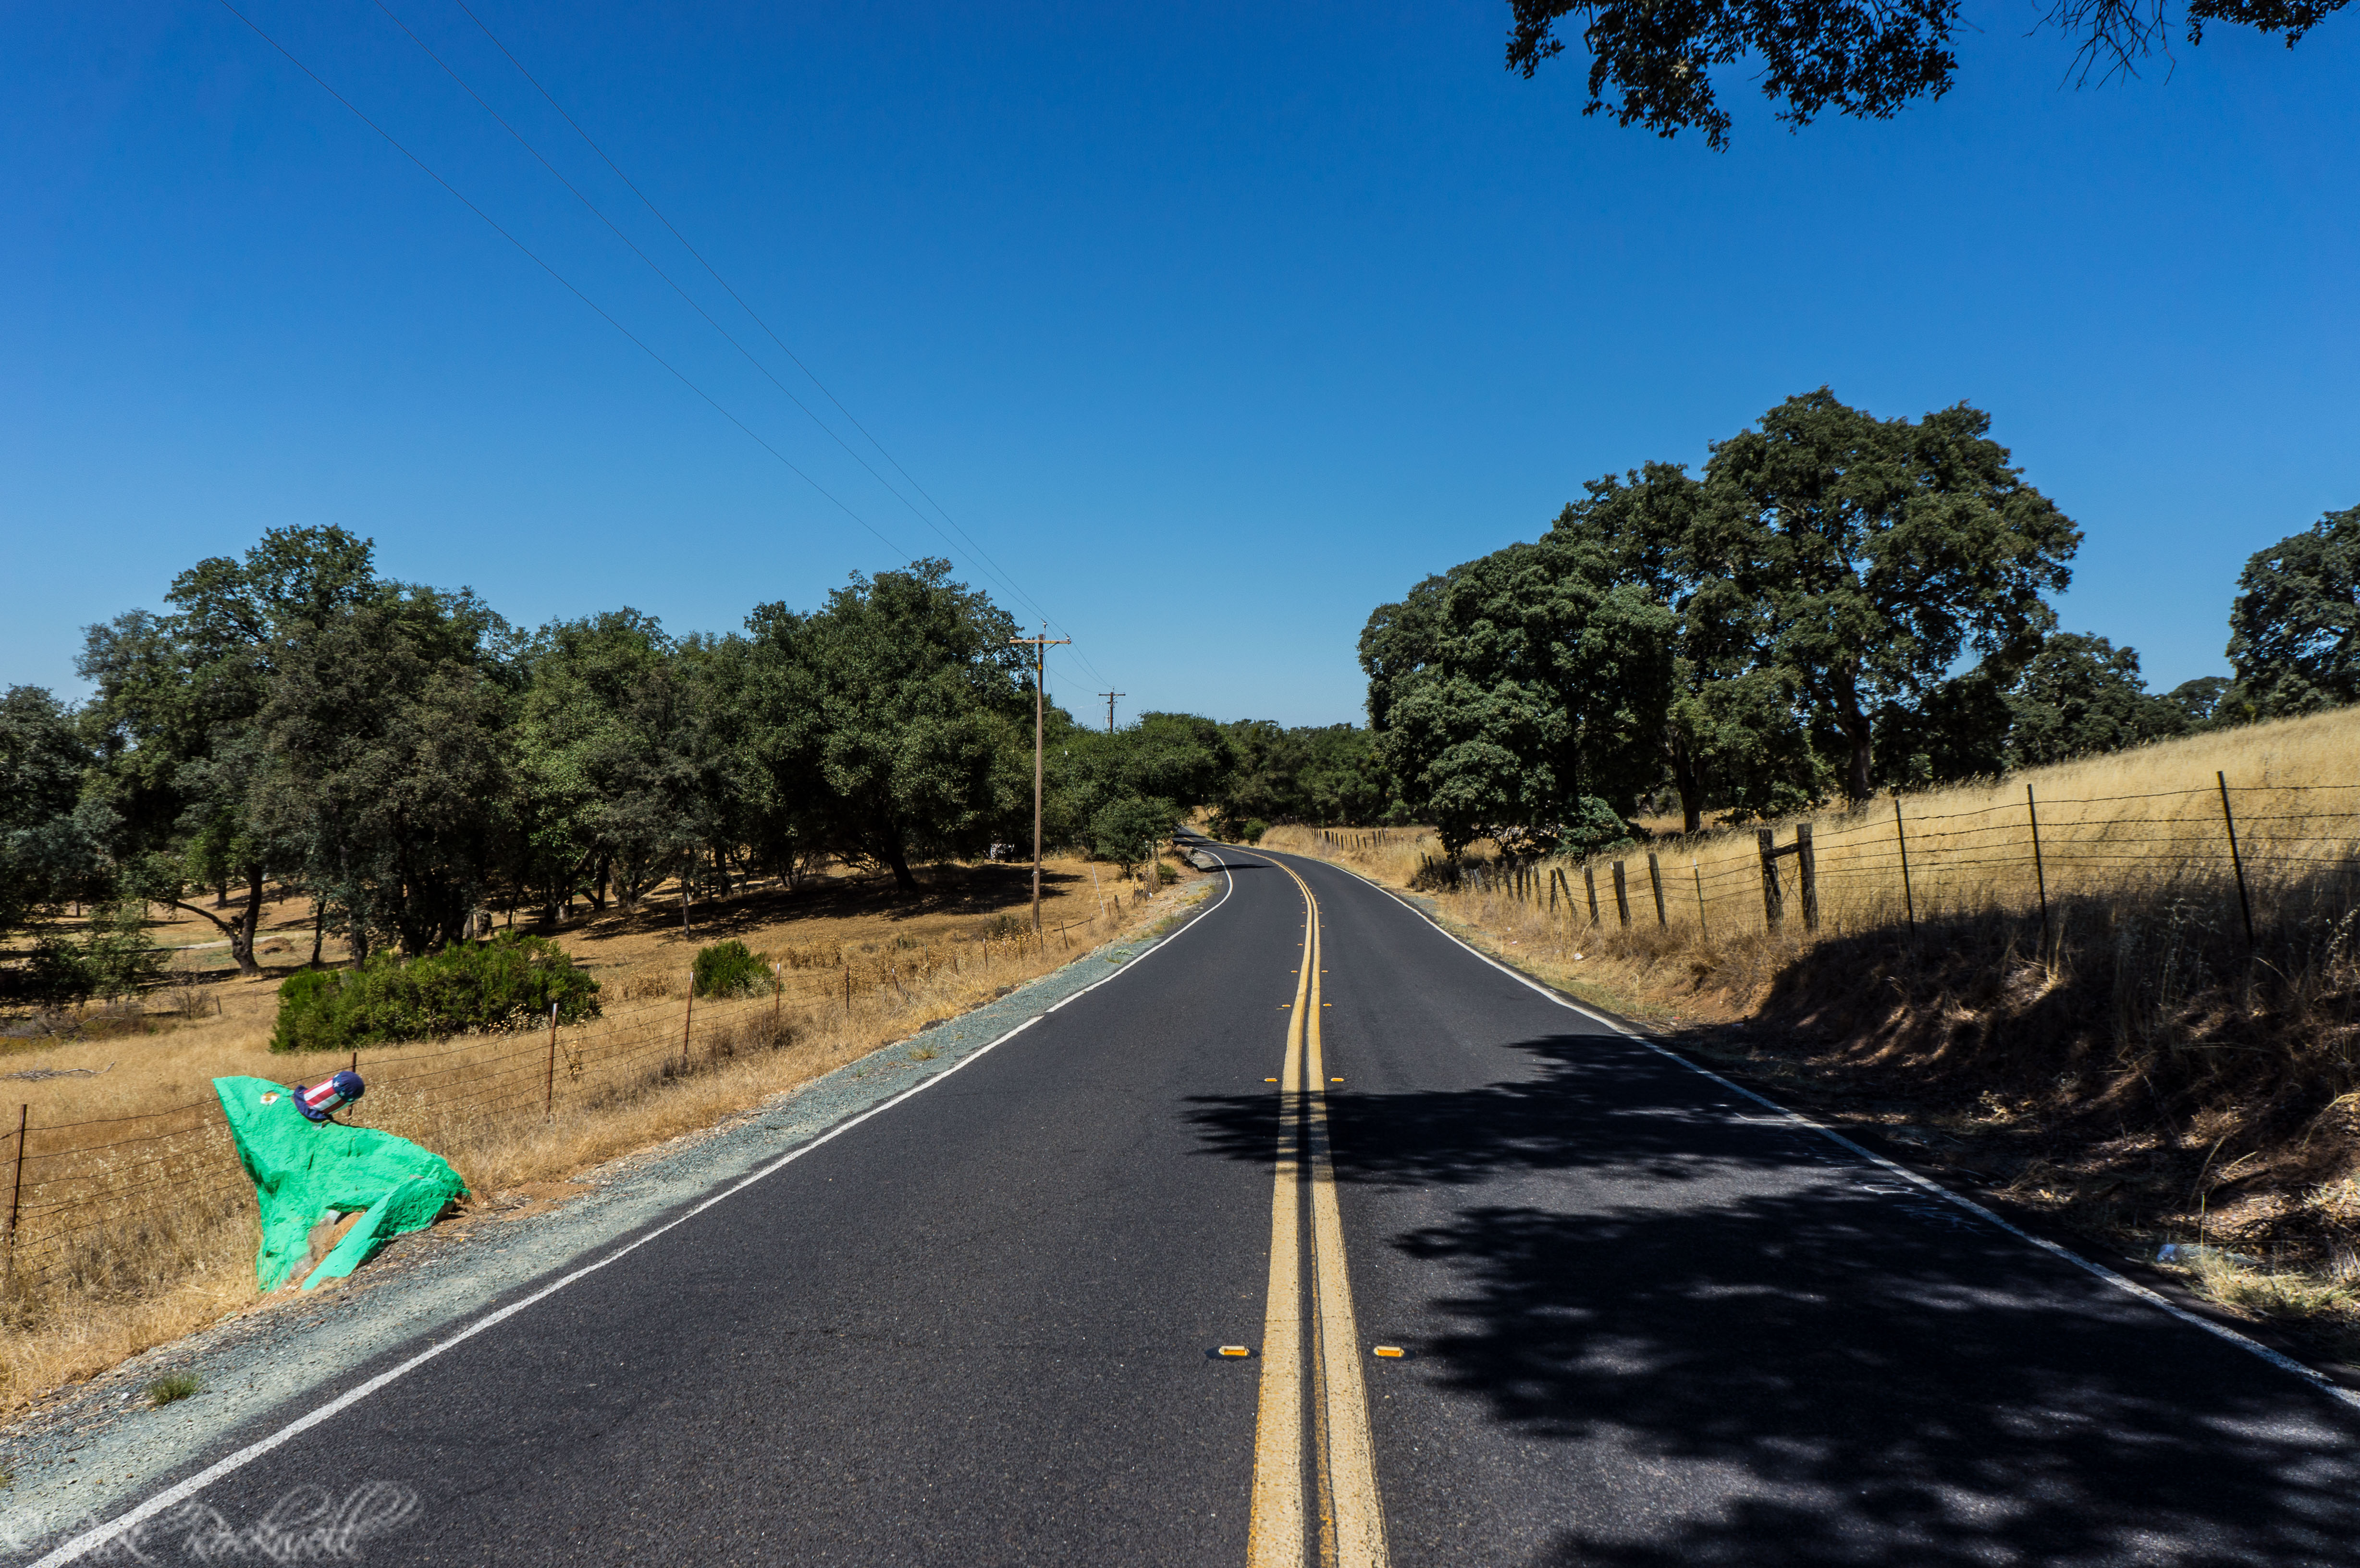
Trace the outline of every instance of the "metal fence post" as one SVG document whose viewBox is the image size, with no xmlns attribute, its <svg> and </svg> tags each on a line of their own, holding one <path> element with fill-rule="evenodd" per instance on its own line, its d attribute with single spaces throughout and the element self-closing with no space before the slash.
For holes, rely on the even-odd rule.
<svg viewBox="0 0 2360 1568">
<path fill-rule="evenodd" d="M 2052 947 L 2049 909 L 2045 883 L 2045 870 L 2040 842 L 2034 787 L 2028 782 L 2026 787 L 2027 809 L 2043 935 L 2042 948 L 2045 963 Z"/>
<path fill-rule="evenodd" d="M 1692 857 L 1692 874 L 1694 877 L 1699 909 L 1700 940 L 1709 940 L 1709 930 L 1707 919 L 1705 896 L 1701 882 L 1700 866 L 1698 857 Z"/>
<path fill-rule="evenodd" d="M 553 1084 L 556 1051 L 558 1003 L 552 1000 L 550 1007 L 549 1030 L 545 1087 L 544 1120 L 553 1120 Z"/>
<path fill-rule="evenodd" d="M 25 1161 L 29 1105 L 20 1104 L 18 1127 L 16 1132 L 12 1193 L 5 1231 L 6 1257 L 5 1275 L 13 1275 L 14 1244 L 20 1207 L 23 1166 Z"/>
<path fill-rule="evenodd" d="M 1630 911 L 1627 893 L 1625 866 L 1624 862 L 1618 860 L 1612 863 L 1612 878 L 1614 896 L 1621 925 L 1627 929 L 1631 922 Z"/>
<path fill-rule="evenodd" d="M 1807 932 L 1817 933 L 1819 924 L 1819 914 L 1816 888 L 1815 862 L 1812 824 L 1806 822 L 1797 825 L 1794 851 L 1797 860 L 1803 921 Z"/>
<path fill-rule="evenodd" d="M 1899 846 L 1900 865 L 1905 894 L 1905 907 L 1910 931 L 1914 936 L 1916 930 L 1914 905 L 1914 893 L 1911 883 L 1901 804 L 1897 789 L 1893 797 L 1896 812 L 1896 840 Z"/>
<path fill-rule="evenodd" d="M 688 1066 L 693 1019 L 694 991 L 694 978 L 693 968 L 684 1013 L 682 1064 L 683 1070 Z"/>
<path fill-rule="evenodd" d="M 1658 917 L 1659 929 L 1668 927 L 1662 878 L 1657 854 L 1654 852 L 1648 852 L 1647 858 L 1653 897 Z"/>
<path fill-rule="evenodd" d="M 1777 874 L 1774 832 L 1769 829 L 1757 829 L 1757 843 L 1763 885 L 1766 926 L 1775 931 L 1783 922 L 1783 898 Z"/>
<path fill-rule="evenodd" d="M 2229 790 L 2225 781 L 2225 772 L 2216 772 L 2227 835 L 2249 950 L 2255 945 L 2253 922 L 2247 888 L 2231 808 Z"/>
</svg>

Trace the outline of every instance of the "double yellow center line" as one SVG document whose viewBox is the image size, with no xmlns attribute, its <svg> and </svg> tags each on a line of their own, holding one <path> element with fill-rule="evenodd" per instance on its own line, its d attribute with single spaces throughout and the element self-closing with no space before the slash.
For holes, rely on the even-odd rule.
<svg viewBox="0 0 2360 1568">
<path fill-rule="evenodd" d="M 1306 907 L 1304 956 L 1288 1027 L 1279 1092 L 1280 1109 L 1249 1547 L 1249 1568 L 1300 1568 L 1316 1541 L 1319 1568 L 1384 1568 L 1387 1552 L 1330 1148 L 1321 1044 L 1321 937 L 1318 905 L 1304 878 L 1280 864 L 1301 891 Z M 1306 1256 L 1304 1218 L 1307 1206 L 1309 1246 Z"/>
</svg>

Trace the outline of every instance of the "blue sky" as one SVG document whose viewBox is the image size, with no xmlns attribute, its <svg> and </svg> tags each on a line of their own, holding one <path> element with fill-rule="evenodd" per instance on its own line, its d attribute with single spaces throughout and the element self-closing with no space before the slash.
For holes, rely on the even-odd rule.
<svg viewBox="0 0 2360 1568">
<path fill-rule="evenodd" d="M 2156 687 L 2222 670 L 2226 606 L 2247 553 L 2359 498 L 2360 21 L 2338 16 L 2294 52 L 2226 27 L 2137 82 L 2072 91 L 2069 50 L 2028 5 L 1975 9 L 1954 93 L 1887 122 L 1778 127 L 1738 70 L 1723 85 L 1739 120 L 1728 154 L 1580 117 L 1582 61 L 1570 54 L 1531 83 L 1502 70 L 1505 4 L 972 7 L 478 3 L 477 13 L 1028 598 L 1079 639 L 1053 667 L 1051 693 L 1083 713 L 1110 682 L 1124 703 L 1315 724 L 1360 716 L 1354 638 L 1369 610 L 1430 572 L 1541 529 L 1586 478 L 1655 458 L 1690 461 L 1786 395 L 1822 385 L 1883 415 L 1971 401 L 2086 535 L 2063 622 L 2135 644 Z M 374 537 L 389 572 L 476 590 L 520 624 L 630 604 L 680 631 L 733 629 L 758 601 L 812 605 L 849 573 L 939 552 L 1030 619 L 1033 608 L 879 485 L 565 192 L 369 0 L 238 0 L 246 15 L 844 505 L 823 498 L 210 0 L 93 1 L 0 15 L 0 465 L 7 615 L 0 620 L 0 678 L 71 691 L 80 626 L 159 599 L 175 572 L 279 525 L 335 523 Z M 807 401 L 835 415 L 448 0 L 387 4 Z"/>
</svg>

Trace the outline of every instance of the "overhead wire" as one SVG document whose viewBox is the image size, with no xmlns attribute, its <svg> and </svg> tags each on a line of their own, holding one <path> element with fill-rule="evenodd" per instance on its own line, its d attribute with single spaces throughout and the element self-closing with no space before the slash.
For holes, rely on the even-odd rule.
<svg viewBox="0 0 2360 1568">
<path fill-rule="evenodd" d="M 464 0 L 453 0 L 453 4 L 482 32 L 484 36 L 508 61 L 515 70 L 569 126 L 600 160 L 664 228 L 713 279 L 761 331 L 812 384 L 820 393 L 863 437 L 911 487 L 926 501 L 967 546 L 971 556 L 988 567 L 1002 584 L 1040 615 L 1047 626 L 1070 637 L 1072 631 L 1058 621 L 1035 599 L 990 555 L 925 487 L 910 474 L 905 466 L 891 452 L 851 411 L 815 374 L 809 366 L 751 305 L 738 290 L 735 289 L 712 263 L 678 228 L 637 183 L 625 172 L 575 118 L 555 99 L 553 95 L 474 11 Z M 565 180 L 530 143 L 500 116 L 478 95 L 446 65 L 428 49 L 427 53 L 456 81 L 490 113 L 523 144 L 556 177 L 579 197 L 581 193 L 570 182 Z M 931 528 L 949 544 L 950 539 L 912 504 L 871 467 L 856 453 L 852 453 L 873 476 L 878 478 L 880 484 L 893 495 Z M 852 452 L 851 447 L 829 427 L 781 385 L 780 389 L 801 408 L 842 445 L 848 453 Z M 1088 670 L 1092 680 L 1104 680 L 1103 676 L 1077 647 L 1067 645 L 1073 651 L 1073 655 Z M 630 247 L 645 260 L 646 256 L 635 244 Z M 659 268 L 655 268 L 668 284 L 672 280 Z M 401 29 L 418 42 L 416 37 L 405 25 Z M 375 0 L 382 11 L 386 9 L 383 0 Z M 705 315 L 708 322 L 713 320 L 698 307 L 699 315 Z M 762 368 L 766 376 L 770 375 L 766 367 L 760 367 L 758 361 L 758 368 Z M 599 215 L 603 223 L 607 221 L 602 212 Z M 776 376 L 770 376 L 774 385 L 778 385 Z M 388 10 L 385 11 L 389 18 L 394 15 Z M 591 205 L 586 198 L 583 198 L 585 205 Z M 613 223 L 607 222 L 607 227 L 614 228 Z M 649 261 L 650 267 L 654 268 L 654 262 Z M 677 290 L 680 286 L 673 282 L 672 287 Z M 617 229 L 617 237 L 622 237 L 620 230 Z M 427 47 L 420 41 L 420 47 L 423 49 Z M 742 345 L 738 345 L 742 353 L 746 352 Z M 736 339 L 731 336 L 730 340 L 736 346 Z M 595 213 L 598 210 L 592 205 L 592 210 Z M 401 25 L 396 16 L 397 26 Z M 626 236 L 625 243 L 631 244 Z M 718 332 L 718 323 L 714 323 Z M 683 298 L 687 297 L 683 290 Z M 730 335 L 724 332 L 725 337 Z"/>
<path fill-rule="evenodd" d="M 816 427 L 833 441 L 888 492 L 891 495 L 923 524 L 926 526 L 947 545 L 957 548 L 948 534 L 945 533 L 940 526 L 936 524 L 897 489 L 858 451 L 829 425 L 813 409 L 778 377 L 751 350 L 716 319 L 683 287 L 611 219 L 592 198 L 571 180 L 511 122 L 486 99 L 414 30 L 387 5 L 384 0 L 372 0 L 377 9 L 384 15 L 429 59 L 498 125 L 527 152 L 587 211 L 635 256 L 651 272 L 665 284 L 719 336 L 732 346 L 750 365 L 766 378 L 784 397 Z M 1012 592 L 1029 599 L 1029 595 L 1023 595 L 1021 588 L 1003 572 L 1000 572 L 996 562 L 991 562 L 993 569 L 1000 577 L 1002 583 Z M 989 561 L 989 557 L 983 557 L 979 548 L 974 546 L 970 538 L 967 543 L 976 555 Z M 795 357 L 791 351 L 787 351 L 791 359 Z M 856 419 L 853 422 L 858 429 L 859 424 Z M 726 290 L 728 287 L 725 281 L 722 285 Z M 890 454 L 887 453 L 887 460 L 890 462 Z M 497 45 L 498 40 L 494 37 L 493 41 Z M 557 111 L 563 115 L 563 112 L 561 108 Z M 805 366 L 805 375 L 811 374 Z M 693 256 L 696 254 L 692 247 L 691 252 Z M 532 80 L 528 73 L 527 81 Z M 814 385 L 819 385 L 814 376 Z M 625 183 L 628 185 L 629 181 L 626 179 Z M 821 391 L 826 390 L 823 385 Z M 847 412 L 847 419 L 851 418 Z M 758 325 L 760 320 L 757 317 Z M 596 150 L 593 142 L 593 149 Z M 659 212 L 659 220 L 662 215 Z M 486 30 L 486 36 L 491 37 Z"/>
<path fill-rule="evenodd" d="M 667 371 L 813 489 L 900 556 L 904 554 L 901 546 L 790 459 L 661 354 L 628 328 L 405 146 L 228 0 L 217 0 L 221 5 L 338 103 L 621 335 Z"/>
</svg>

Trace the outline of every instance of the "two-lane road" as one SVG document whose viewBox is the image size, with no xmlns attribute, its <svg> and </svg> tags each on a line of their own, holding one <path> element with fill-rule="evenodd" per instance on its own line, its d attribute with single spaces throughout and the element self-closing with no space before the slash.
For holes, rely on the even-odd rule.
<svg viewBox="0 0 2360 1568">
<path fill-rule="evenodd" d="M 200 1501 L 226 1521 L 258 1519 L 295 1488 L 383 1479 L 416 1494 L 416 1511 L 363 1559 L 397 1563 L 1990 1564 L 2360 1563 L 2360 1421 L 2322 1391 L 1893 1176 L 1481 960 L 1389 896 L 1329 866 L 1230 849 L 1220 905 L 1143 962 L 910 1098 L 211 1483 Z M 266 1436 L 293 1411 L 223 1442 L 223 1454 Z"/>
</svg>

